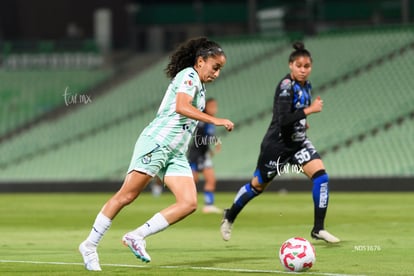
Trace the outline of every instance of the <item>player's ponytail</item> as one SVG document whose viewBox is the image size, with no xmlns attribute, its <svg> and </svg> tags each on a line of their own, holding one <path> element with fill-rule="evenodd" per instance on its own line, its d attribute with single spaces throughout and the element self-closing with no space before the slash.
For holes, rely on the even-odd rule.
<svg viewBox="0 0 414 276">
<path fill-rule="evenodd" d="M 197 38 L 194 38 L 187 41 L 178 46 L 176 50 L 172 54 L 170 57 L 170 61 L 165 69 L 166 74 L 170 79 L 174 78 L 176 74 L 185 68 L 194 66 L 198 57 L 202 56 L 201 57 L 206 60 L 209 56 L 225 55 L 223 51 L 219 45 L 215 42 L 209 40 L 205 37 L 201 37 Z"/>
<path fill-rule="evenodd" d="M 290 54 L 289 59 L 289 63 L 293 62 L 295 60 L 299 57 L 302 56 L 309 57 L 311 60 L 312 62 L 312 57 L 310 53 L 305 47 L 304 43 L 300 41 L 298 41 L 294 43 L 292 45 L 295 50 Z"/>
</svg>

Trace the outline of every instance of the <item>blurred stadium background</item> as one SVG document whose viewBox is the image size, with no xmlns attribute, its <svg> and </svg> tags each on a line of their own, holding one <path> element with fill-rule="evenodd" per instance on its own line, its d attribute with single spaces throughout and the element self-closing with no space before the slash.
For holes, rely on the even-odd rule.
<svg viewBox="0 0 414 276">
<path fill-rule="evenodd" d="M 169 82 L 163 72 L 170 51 L 180 42 L 192 36 L 205 35 L 221 43 L 229 59 L 219 81 L 208 86 L 208 94 L 219 100 L 219 116 L 231 118 L 236 124 L 236 130 L 230 134 L 218 132 L 224 149 L 214 160 L 220 190 L 233 189 L 250 176 L 255 166 L 261 140 L 270 121 L 275 84 L 288 72 L 287 59 L 293 40 L 303 40 L 313 55 L 314 65 L 311 77 L 314 96 L 320 95 L 326 103 L 322 113 L 310 117 L 309 136 L 322 156 L 332 180 L 332 190 L 414 190 L 414 39 L 414 0 L 337 0 L 304 0 L 158 1 L 102 1 L 50 0 L 28 1 L 3 0 L 0 6 L 0 191 L 113 191 L 121 184 L 130 160 L 136 138 L 154 116 Z M 270 189 L 303 189 L 309 186 L 301 175 L 290 174 L 277 179 Z"/>
</svg>

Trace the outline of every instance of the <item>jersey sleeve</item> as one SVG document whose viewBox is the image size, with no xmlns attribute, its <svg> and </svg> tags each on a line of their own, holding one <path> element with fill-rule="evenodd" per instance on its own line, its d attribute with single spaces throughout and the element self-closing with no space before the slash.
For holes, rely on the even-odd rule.
<svg viewBox="0 0 414 276">
<path fill-rule="evenodd" d="M 181 92 L 189 95 L 194 98 L 196 92 L 199 85 L 199 81 L 197 76 L 195 76 L 195 72 L 193 71 L 184 71 L 182 76 L 179 78 L 177 78 L 177 84 L 176 82 L 177 88 L 177 93 Z"/>
<path fill-rule="evenodd" d="M 279 115 L 280 125 L 284 127 L 290 125 L 299 120 L 306 118 L 303 108 L 292 111 L 293 93 L 293 87 L 290 79 L 284 79 L 278 86 L 276 90 L 275 101 L 275 109 Z"/>
</svg>

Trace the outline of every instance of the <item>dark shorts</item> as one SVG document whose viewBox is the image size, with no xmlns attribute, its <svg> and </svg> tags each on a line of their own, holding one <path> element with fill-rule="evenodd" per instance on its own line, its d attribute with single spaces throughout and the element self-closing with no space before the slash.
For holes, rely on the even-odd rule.
<svg viewBox="0 0 414 276">
<path fill-rule="evenodd" d="M 191 169 L 195 172 L 202 172 L 204 169 L 213 167 L 213 163 L 212 161 L 211 154 L 208 152 L 204 153 L 206 154 L 195 156 L 191 156 L 193 157 L 189 159 Z"/>
<path fill-rule="evenodd" d="M 302 166 L 312 160 L 321 159 L 315 148 L 309 139 L 306 139 L 299 147 L 291 148 L 286 147 L 282 144 L 271 142 L 268 143 L 264 142 L 261 146 L 261 150 L 254 175 L 258 177 L 260 184 L 267 183 L 273 180 L 274 177 L 289 173 L 303 173 L 303 169 Z"/>
</svg>

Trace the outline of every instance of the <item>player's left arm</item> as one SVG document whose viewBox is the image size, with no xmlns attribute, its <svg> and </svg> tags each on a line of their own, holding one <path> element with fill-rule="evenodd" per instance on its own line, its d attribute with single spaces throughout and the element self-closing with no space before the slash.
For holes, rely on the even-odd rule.
<svg viewBox="0 0 414 276">
<path fill-rule="evenodd" d="M 310 106 L 303 109 L 305 115 L 309 115 L 313 113 L 317 113 L 322 111 L 323 105 L 323 100 L 322 100 L 319 95 L 312 103 Z"/>
</svg>

